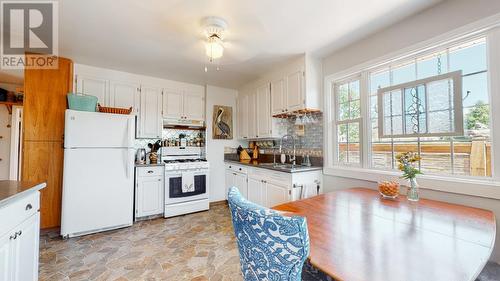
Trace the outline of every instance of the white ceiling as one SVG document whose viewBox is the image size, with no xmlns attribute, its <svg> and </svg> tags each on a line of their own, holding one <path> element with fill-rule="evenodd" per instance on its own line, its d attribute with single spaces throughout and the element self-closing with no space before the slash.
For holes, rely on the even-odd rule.
<svg viewBox="0 0 500 281">
<path fill-rule="evenodd" d="M 242 0 L 85 0 L 60 0 L 59 35 L 59 54 L 80 63 L 182 81 L 236 88 L 253 79 L 262 73 L 294 56 L 306 52 L 312 52 L 322 57 L 359 39 L 435 4 L 441 0 Z M 205 72 L 204 38 L 201 20 L 208 16 L 218 16 L 227 20 L 229 26 L 225 38 L 225 54 L 221 61 L 222 70 Z"/>
</svg>

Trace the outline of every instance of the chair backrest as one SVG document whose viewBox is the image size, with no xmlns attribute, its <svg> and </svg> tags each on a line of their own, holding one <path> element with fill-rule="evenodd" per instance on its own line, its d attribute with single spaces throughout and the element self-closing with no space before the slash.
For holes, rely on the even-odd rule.
<svg viewBox="0 0 500 281">
<path fill-rule="evenodd" d="M 306 219 L 298 216 L 290 217 L 282 216 L 277 212 L 257 205 L 245 199 L 236 187 L 231 187 L 228 193 L 228 200 L 234 229 L 239 249 L 242 273 L 246 281 L 261 280 L 297 281 L 301 280 L 302 267 L 309 254 L 309 236 L 307 230 Z"/>
</svg>

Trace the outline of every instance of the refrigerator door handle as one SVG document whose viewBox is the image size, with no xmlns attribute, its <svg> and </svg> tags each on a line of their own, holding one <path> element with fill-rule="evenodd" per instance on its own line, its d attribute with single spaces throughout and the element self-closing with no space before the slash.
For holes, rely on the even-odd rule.
<svg viewBox="0 0 500 281">
<path fill-rule="evenodd" d="M 134 120 L 132 118 L 128 118 L 127 121 L 127 145 L 128 147 L 132 147 L 134 146 L 133 141 L 134 134 L 133 129 L 133 124 L 132 124 Z"/>
<path fill-rule="evenodd" d="M 129 149 L 127 149 L 126 151 L 125 164 L 124 162 L 125 167 L 126 177 L 129 178 L 130 178 L 130 169 L 131 171 L 130 165 L 131 161 L 134 161 L 130 159 L 133 152 L 133 150 Z"/>
</svg>

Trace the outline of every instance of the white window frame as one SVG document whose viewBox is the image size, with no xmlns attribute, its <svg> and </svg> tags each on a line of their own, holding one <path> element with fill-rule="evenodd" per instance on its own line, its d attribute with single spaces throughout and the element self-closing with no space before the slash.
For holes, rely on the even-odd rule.
<svg viewBox="0 0 500 281">
<path fill-rule="evenodd" d="M 363 139 L 364 131 L 362 110 L 361 85 L 361 75 L 355 75 L 336 82 L 332 84 L 333 90 L 333 102 L 336 110 L 340 105 L 338 95 L 338 86 L 344 84 L 348 84 L 354 81 L 359 81 L 360 87 L 360 117 L 351 119 L 338 120 L 338 114 L 335 110 L 333 125 L 334 124 L 335 135 L 334 146 L 337 151 L 338 151 L 338 137 L 337 133 L 338 125 L 347 124 L 347 125 L 357 123 L 359 127 L 359 145 L 360 163 L 340 163 L 338 160 L 338 152 L 335 155 L 334 161 L 337 165 L 355 167 L 363 167 L 364 152 L 363 154 L 364 148 L 363 150 L 364 137 Z"/>
<path fill-rule="evenodd" d="M 371 152 L 369 139 L 371 135 L 371 125 L 370 112 L 368 106 L 370 97 L 369 88 L 369 73 L 385 68 L 398 62 L 406 61 L 439 51 L 443 49 L 482 37 L 486 37 L 489 99 L 491 118 L 490 122 L 492 145 L 492 177 L 488 178 L 482 177 L 462 177 L 442 175 L 423 175 L 418 177 L 422 189 L 426 189 L 491 198 L 500 199 L 500 108 L 494 110 L 493 105 L 500 105 L 500 14 L 498 17 L 474 23 L 404 49 L 350 68 L 340 72 L 324 77 L 324 87 L 325 111 L 324 118 L 325 135 L 324 154 L 324 174 L 334 176 L 369 181 L 373 185 L 388 178 L 399 178 L 400 172 L 392 170 L 378 170 L 370 168 Z M 368 137 L 363 139 L 362 143 L 363 151 L 362 159 L 363 165 L 359 167 L 340 166 L 335 163 L 337 145 L 336 141 L 335 104 L 333 84 L 353 76 L 360 76 L 361 115 L 363 126 L 363 135 Z"/>
<path fill-rule="evenodd" d="M 379 138 L 403 138 L 445 136 L 460 136 L 464 134 L 463 121 L 462 92 L 462 71 L 455 71 L 426 78 L 378 89 L 377 97 L 378 109 L 378 132 Z M 440 133 L 405 133 L 405 116 L 404 109 L 405 89 L 424 85 L 424 87 L 428 84 L 435 81 L 445 80 L 450 78 L 453 82 L 453 91 L 454 129 L 452 132 Z M 403 134 L 385 134 L 384 120 L 385 116 L 384 111 L 385 107 L 383 102 L 384 94 L 395 90 L 400 90 L 401 93 L 402 123 Z M 427 111 L 428 105 L 426 105 L 426 130 L 429 126 L 429 112 Z M 426 100 L 428 103 L 428 97 L 426 92 Z"/>
</svg>

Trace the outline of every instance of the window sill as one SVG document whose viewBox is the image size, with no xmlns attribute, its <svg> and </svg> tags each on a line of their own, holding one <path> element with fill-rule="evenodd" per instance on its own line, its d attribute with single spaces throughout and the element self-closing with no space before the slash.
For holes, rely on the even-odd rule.
<svg viewBox="0 0 500 281">
<path fill-rule="evenodd" d="M 496 181 L 493 179 L 456 178 L 431 175 L 422 175 L 418 176 L 419 188 L 452 193 L 475 196 L 496 199 L 500 199 L 500 181 Z M 362 168 L 344 167 L 324 167 L 324 174 L 326 175 L 363 180 L 374 182 L 386 180 L 389 178 L 399 178 L 401 173 L 393 171 L 386 171 Z M 400 178 L 400 182 L 405 181 Z"/>
</svg>

